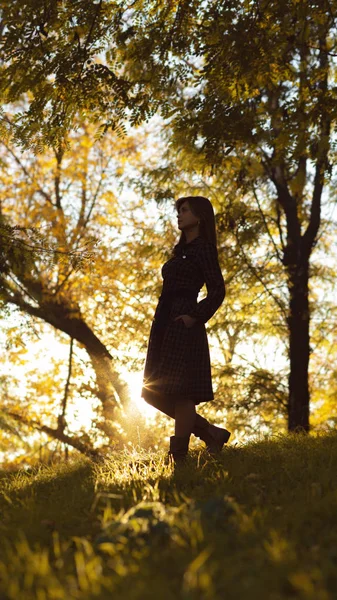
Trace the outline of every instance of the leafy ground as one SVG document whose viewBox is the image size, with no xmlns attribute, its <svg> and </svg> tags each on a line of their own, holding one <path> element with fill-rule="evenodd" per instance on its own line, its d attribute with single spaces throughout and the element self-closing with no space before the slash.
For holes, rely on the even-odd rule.
<svg viewBox="0 0 337 600">
<path fill-rule="evenodd" d="M 197 450 L 192 451 L 186 467 L 175 473 L 165 462 L 165 452 L 153 454 L 141 452 L 114 454 L 100 466 L 83 459 L 66 464 L 35 467 L 29 471 L 0 471 L 0 600 L 94 599 L 145 600 L 261 599 L 276 600 L 289 599 L 324 600 L 337 598 L 337 434 L 322 437 L 280 437 L 239 447 L 228 447 L 216 460 Z"/>
</svg>

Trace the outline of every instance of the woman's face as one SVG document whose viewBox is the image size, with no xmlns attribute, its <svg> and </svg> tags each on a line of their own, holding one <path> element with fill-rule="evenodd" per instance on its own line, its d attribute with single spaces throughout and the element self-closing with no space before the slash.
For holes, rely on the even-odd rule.
<svg viewBox="0 0 337 600">
<path fill-rule="evenodd" d="M 190 229 L 195 228 L 198 224 L 199 220 L 192 212 L 189 205 L 188 201 L 186 201 L 180 205 L 177 215 L 178 221 L 178 229 L 185 231 L 186 229 Z"/>
</svg>

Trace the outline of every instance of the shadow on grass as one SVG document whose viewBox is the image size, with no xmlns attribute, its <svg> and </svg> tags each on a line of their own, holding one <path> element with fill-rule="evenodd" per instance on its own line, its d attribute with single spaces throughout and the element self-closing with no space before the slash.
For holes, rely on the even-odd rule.
<svg viewBox="0 0 337 600">
<path fill-rule="evenodd" d="M 0 528 L 2 539 L 7 538 L 14 542 L 18 534 L 23 531 L 29 543 L 39 542 L 43 545 L 48 545 L 52 532 L 57 530 L 61 536 L 67 537 L 73 535 L 86 535 L 97 526 L 90 510 L 95 497 L 95 476 L 93 464 L 88 461 L 73 464 L 49 466 L 41 465 L 28 470 L 22 469 L 8 473 L 1 471 L 0 476 L 1 486 L 0 503 L 2 518 Z"/>
<path fill-rule="evenodd" d="M 226 448 L 216 459 L 198 450 L 192 451 L 185 465 L 174 471 L 162 451 L 150 454 L 139 448 L 132 451 L 112 453 L 101 465 L 82 460 L 68 465 L 40 466 L 30 472 L 0 473 L 2 487 L 0 505 L 3 518 L 0 524 L 1 537 L 8 540 L 15 549 L 0 561 L 0 573 L 9 588 L 14 580 L 17 587 L 7 596 L 12 600 L 21 593 L 28 573 L 31 581 L 28 600 L 40 597 L 74 597 L 82 599 L 107 598 L 114 594 L 123 599 L 133 600 L 213 599 L 253 600 L 263 597 L 283 599 L 292 597 L 329 599 L 337 583 L 336 575 L 337 519 L 336 502 L 337 434 L 318 437 L 282 436 L 254 442 L 246 446 Z M 20 541 L 22 531 L 30 544 L 39 543 L 41 551 L 30 550 Z M 50 551 L 48 567 L 43 572 L 43 549 Z"/>
</svg>

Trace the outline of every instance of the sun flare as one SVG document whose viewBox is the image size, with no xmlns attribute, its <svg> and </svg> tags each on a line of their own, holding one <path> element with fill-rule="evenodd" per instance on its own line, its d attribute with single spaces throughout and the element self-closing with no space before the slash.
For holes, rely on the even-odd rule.
<svg viewBox="0 0 337 600">
<path fill-rule="evenodd" d="M 139 410 L 144 416 L 147 422 L 153 421 L 157 412 L 157 410 L 147 403 L 141 396 L 142 382 L 143 373 L 141 370 L 140 372 L 126 373 L 125 376 L 125 380 L 129 386 L 131 399 L 134 404 L 136 405 Z"/>
</svg>

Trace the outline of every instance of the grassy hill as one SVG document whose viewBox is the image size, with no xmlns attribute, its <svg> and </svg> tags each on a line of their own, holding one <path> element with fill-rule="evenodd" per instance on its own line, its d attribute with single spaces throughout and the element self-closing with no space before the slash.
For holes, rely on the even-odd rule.
<svg viewBox="0 0 337 600">
<path fill-rule="evenodd" d="M 337 434 L 322 437 L 281 437 L 225 449 L 216 460 L 201 451 L 193 450 L 186 466 L 176 473 L 165 462 L 165 452 L 150 454 L 139 451 L 114 454 L 100 466 L 83 459 L 66 464 L 35 467 L 29 471 L 0 471 L 0 600 L 94 599 L 145 600 L 240 600 L 283 599 L 324 600 L 337 599 Z"/>
</svg>

